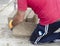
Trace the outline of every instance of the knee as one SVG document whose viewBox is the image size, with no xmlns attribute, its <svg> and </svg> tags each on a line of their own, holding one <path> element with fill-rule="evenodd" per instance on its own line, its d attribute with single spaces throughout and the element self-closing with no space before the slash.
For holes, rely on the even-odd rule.
<svg viewBox="0 0 60 46">
<path fill-rule="evenodd" d="M 34 44 L 35 42 L 30 40 L 30 43 Z"/>
<path fill-rule="evenodd" d="M 30 43 L 34 44 L 35 43 L 35 39 L 31 37 L 30 37 L 29 41 L 30 39 Z"/>
</svg>

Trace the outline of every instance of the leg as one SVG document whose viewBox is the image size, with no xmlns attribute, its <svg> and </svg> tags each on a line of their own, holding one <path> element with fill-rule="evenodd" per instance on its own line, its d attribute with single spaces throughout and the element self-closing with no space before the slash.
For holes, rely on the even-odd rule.
<svg viewBox="0 0 60 46">
<path fill-rule="evenodd" d="M 38 42 L 43 43 L 44 43 L 52 41 L 56 39 L 60 39 L 60 32 L 58 33 L 53 33 L 53 34 L 48 36 L 48 35 L 45 36 Z"/>
<path fill-rule="evenodd" d="M 44 30 L 45 26 L 43 26 L 39 24 L 38 24 L 36 28 L 33 32 L 31 36 L 30 35 L 30 39 L 31 43 L 35 44 L 34 43 L 36 40 L 38 36 L 39 38 L 39 33 L 38 33 L 41 29 L 44 33 Z"/>
<path fill-rule="evenodd" d="M 57 22 L 56 22 L 52 24 L 49 25 L 48 35 L 53 33 L 58 29 L 60 28 L 60 21 L 59 21 Z"/>
<path fill-rule="evenodd" d="M 39 24 L 39 25 L 37 25 L 36 29 L 34 31 L 32 34 L 30 38 L 31 43 L 33 43 L 33 45 L 37 38 L 39 37 L 39 33 L 38 32 L 41 30 L 42 31 L 44 32 L 45 29 L 45 26 L 43 26 Z M 48 35 L 45 36 L 41 39 L 41 42 L 44 41 L 42 39 L 44 39 L 45 38 L 45 40 L 47 39 L 45 37 L 47 37 L 52 34 L 55 31 L 60 27 L 59 25 L 60 25 L 60 22 L 56 22 L 56 23 L 50 24 L 49 29 L 48 29 Z M 48 41 L 45 41 L 45 42 L 48 42 Z M 53 29 L 52 29 L 53 28 Z M 50 36 L 51 37 L 51 36 Z M 54 39 L 55 39 L 55 38 Z M 50 41 L 50 40 L 49 40 Z M 39 41 L 40 42 L 40 41 Z"/>
<path fill-rule="evenodd" d="M 56 22 L 54 23 L 49 25 L 49 27 L 48 34 L 44 36 L 41 40 L 41 41 L 38 42 L 43 42 L 43 43 L 52 41 L 56 39 L 60 39 L 60 32 L 56 33 L 54 33 L 59 27 L 60 29 L 60 22 Z"/>
</svg>

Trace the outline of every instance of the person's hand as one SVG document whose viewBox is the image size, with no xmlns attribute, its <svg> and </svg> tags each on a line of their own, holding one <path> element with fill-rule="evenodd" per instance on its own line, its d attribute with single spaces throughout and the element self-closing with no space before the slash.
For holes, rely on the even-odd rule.
<svg viewBox="0 0 60 46">
<path fill-rule="evenodd" d="M 13 20 L 10 21 L 9 25 L 10 29 L 14 28 L 15 26 L 22 22 L 23 22 L 25 13 L 24 11 L 18 11 L 14 17 Z"/>
</svg>

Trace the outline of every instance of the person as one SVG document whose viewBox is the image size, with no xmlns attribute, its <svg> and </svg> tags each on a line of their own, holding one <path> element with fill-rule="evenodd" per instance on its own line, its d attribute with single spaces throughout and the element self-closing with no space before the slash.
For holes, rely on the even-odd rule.
<svg viewBox="0 0 60 46">
<path fill-rule="evenodd" d="M 56 30 L 60 28 L 60 0 L 17 0 L 18 6 L 18 11 L 14 18 L 13 17 L 13 22 L 12 23 L 13 27 L 14 27 L 21 22 L 23 22 L 24 18 L 25 12 L 29 6 L 36 14 L 37 14 L 39 19 L 40 19 L 38 24 L 37 25 L 36 29 L 33 31 L 30 37 L 30 39 L 31 43 L 36 44 L 43 43 L 47 43 L 54 42 L 54 40 L 59 39 L 60 39 L 60 32 L 55 32 Z"/>
</svg>

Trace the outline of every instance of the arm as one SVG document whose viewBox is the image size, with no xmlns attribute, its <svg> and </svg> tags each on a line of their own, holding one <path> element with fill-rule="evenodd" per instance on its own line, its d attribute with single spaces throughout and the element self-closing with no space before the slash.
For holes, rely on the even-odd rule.
<svg viewBox="0 0 60 46">
<path fill-rule="evenodd" d="M 16 15 L 14 16 L 12 25 L 15 26 L 21 22 L 23 22 L 25 14 L 25 11 L 18 11 Z"/>
<path fill-rule="evenodd" d="M 12 25 L 15 26 L 24 20 L 25 12 L 27 8 L 27 0 L 17 0 L 18 6 L 18 10 L 15 16 L 14 16 Z"/>
</svg>

